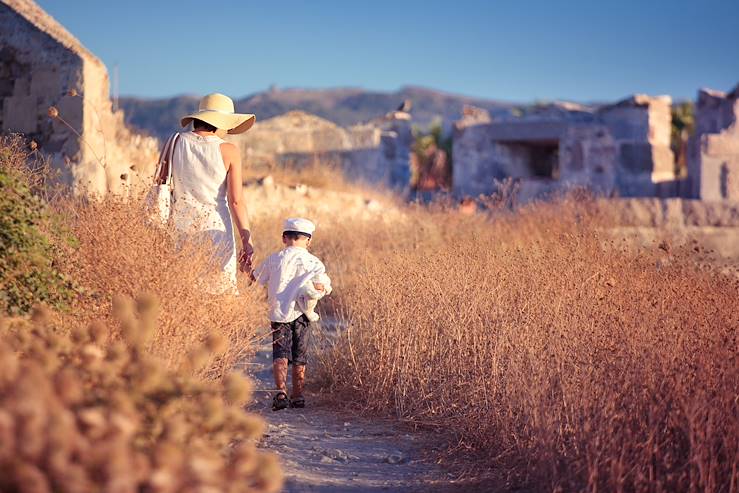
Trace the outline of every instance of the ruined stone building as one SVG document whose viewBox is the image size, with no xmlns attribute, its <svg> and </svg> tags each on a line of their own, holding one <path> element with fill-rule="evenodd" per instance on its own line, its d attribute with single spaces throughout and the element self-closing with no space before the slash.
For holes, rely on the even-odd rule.
<svg viewBox="0 0 739 493">
<path fill-rule="evenodd" d="M 660 183 L 676 181 L 675 162 L 670 148 L 671 102 L 669 97 L 651 97 L 636 95 L 617 103 L 594 110 L 570 103 L 556 104 L 539 108 L 520 118 L 494 122 L 483 112 L 471 111 L 455 124 L 453 140 L 453 189 L 456 196 L 473 196 L 493 193 L 496 189 L 496 182 L 511 178 L 518 182 L 520 198 L 524 201 L 572 186 L 584 186 L 602 194 L 628 196 L 653 196 L 659 193 Z"/>
<path fill-rule="evenodd" d="M 227 136 L 229 140 L 240 146 L 242 154 L 245 158 L 245 165 L 265 173 L 275 166 L 309 166 L 315 161 L 339 167 L 349 178 L 373 184 L 379 184 L 398 189 L 406 188 L 410 179 L 410 155 L 413 142 L 410 115 L 404 112 L 393 112 L 377 120 L 345 128 L 317 116 L 298 111 L 294 111 L 256 123 L 250 131 L 243 134 Z"/>
<path fill-rule="evenodd" d="M 576 186 L 588 188 L 605 196 L 640 197 L 677 197 L 710 200 L 739 200 L 739 86 L 729 93 L 704 89 L 699 92 L 695 107 L 696 129 L 689 146 L 687 176 L 681 174 L 670 146 L 671 132 L 671 97 L 636 95 L 619 102 L 594 109 L 570 103 L 560 103 L 541 107 L 519 118 L 494 121 L 484 111 L 471 109 L 455 124 L 453 144 L 453 191 L 459 197 L 493 193 L 497 188 L 496 183 L 509 178 L 516 180 L 520 200 L 525 201 Z"/>
<path fill-rule="evenodd" d="M 112 112 L 108 75 L 104 64 L 82 45 L 75 37 L 31 0 L 0 0 L 0 129 L 4 133 L 22 133 L 37 143 L 40 150 L 51 157 L 53 166 L 60 170 L 64 181 L 75 185 L 78 191 L 85 190 L 93 194 L 124 193 L 132 186 L 149 181 L 156 160 L 157 143 L 155 139 L 134 134 L 124 126 L 122 112 Z"/>
<path fill-rule="evenodd" d="M 739 200 L 739 84 L 729 93 L 705 89 L 699 91 L 695 112 L 696 128 L 689 147 L 688 174 L 691 179 L 691 197 L 707 200 Z"/>
</svg>

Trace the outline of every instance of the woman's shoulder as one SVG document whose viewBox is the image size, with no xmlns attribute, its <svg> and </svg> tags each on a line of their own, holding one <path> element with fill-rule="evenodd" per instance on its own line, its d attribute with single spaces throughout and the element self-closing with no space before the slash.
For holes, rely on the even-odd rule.
<svg viewBox="0 0 739 493">
<path fill-rule="evenodd" d="M 224 141 L 220 143 L 220 148 L 225 158 L 226 156 L 235 158 L 240 156 L 240 152 L 238 146 L 230 142 Z"/>
</svg>

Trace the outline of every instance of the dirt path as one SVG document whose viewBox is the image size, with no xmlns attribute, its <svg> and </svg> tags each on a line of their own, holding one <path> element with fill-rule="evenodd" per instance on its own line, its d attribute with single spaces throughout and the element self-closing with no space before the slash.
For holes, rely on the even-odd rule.
<svg viewBox="0 0 739 493">
<path fill-rule="evenodd" d="M 271 393 L 257 391 L 250 409 L 264 417 L 268 424 L 268 431 L 261 445 L 280 455 L 286 477 L 285 493 L 310 492 L 326 493 L 333 492 L 363 493 L 368 492 L 445 492 L 454 490 L 447 476 L 434 464 L 422 460 L 422 448 L 430 442 L 427 435 L 406 433 L 389 423 L 377 422 L 341 414 L 312 402 L 310 393 L 306 397 L 307 405 L 306 409 L 288 409 L 276 412 L 271 411 Z M 273 389 L 271 367 L 271 345 L 266 344 L 259 348 L 255 358 L 243 368 L 254 380 L 256 389 Z"/>
</svg>

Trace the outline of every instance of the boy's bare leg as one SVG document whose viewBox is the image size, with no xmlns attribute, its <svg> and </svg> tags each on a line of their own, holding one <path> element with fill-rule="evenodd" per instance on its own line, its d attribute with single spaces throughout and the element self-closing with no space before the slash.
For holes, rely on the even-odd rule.
<svg viewBox="0 0 739 493">
<path fill-rule="evenodd" d="M 287 392 L 288 358 L 277 358 L 273 360 L 273 372 L 276 389 L 284 391 L 286 394 Z"/>
<path fill-rule="evenodd" d="M 294 364 L 292 372 L 292 399 L 302 398 L 303 396 L 305 381 L 305 376 L 306 366 L 302 365 Z"/>
</svg>

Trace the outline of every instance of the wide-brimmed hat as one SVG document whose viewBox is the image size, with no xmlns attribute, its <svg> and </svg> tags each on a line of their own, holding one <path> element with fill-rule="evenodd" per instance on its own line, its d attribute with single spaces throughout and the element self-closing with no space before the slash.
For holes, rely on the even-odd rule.
<svg viewBox="0 0 739 493">
<path fill-rule="evenodd" d="M 186 116 L 181 119 L 181 124 L 184 128 L 194 119 L 198 119 L 223 130 L 227 130 L 229 134 L 238 134 L 247 131 L 254 123 L 256 118 L 254 114 L 240 114 L 234 112 L 234 105 L 232 99 L 220 93 L 213 93 L 202 98 L 199 104 L 198 112 Z"/>
</svg>

